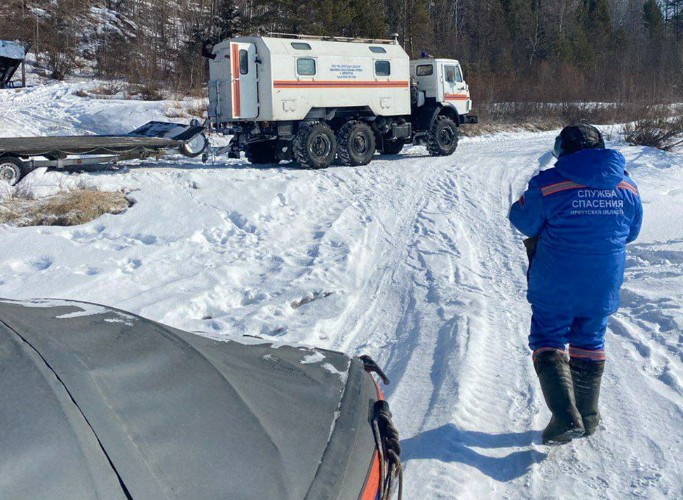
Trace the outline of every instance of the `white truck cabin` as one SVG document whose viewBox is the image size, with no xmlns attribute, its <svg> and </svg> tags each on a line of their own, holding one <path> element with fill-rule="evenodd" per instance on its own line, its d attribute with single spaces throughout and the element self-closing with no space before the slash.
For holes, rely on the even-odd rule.
<svg viewBox="0 0 683 500">
<path fill-rule="evenodd" d="M 385 41 L 376 43 L 344 42 L 305 38 L 301 39 L 248 36 L 224 41 L 214 47 L 215 58 L 210 61 L 210 115 L 218 124 L 238 120 L 265 121 L 296 121 L 310 118 L 311 111 L 335 108 L 367 108 L 376 116 L 391 116 L 410 115 L 410 80 L 409 57 L 400 45 Z"/>
<path fill-rule="evenodd" d="M 461 65 L 457 60 L 449 59 L 422 58 L 410 62 L 411 77 L 417 82 L 419 91 L 423 92 L 427 101 L 432 100 L 453 107 L 459 115 L 468 115 L 472 108 L 469 87 L 465 81 Z"/>
</svg>

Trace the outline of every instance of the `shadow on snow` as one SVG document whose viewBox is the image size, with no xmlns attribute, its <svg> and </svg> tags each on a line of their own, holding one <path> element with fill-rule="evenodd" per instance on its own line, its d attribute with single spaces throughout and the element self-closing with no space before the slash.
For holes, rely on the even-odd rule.
<svg viewBox="0 0 683 500">
<path fill-rule="evenodd" d="M 472 448 L 482 448 L 486 449 L 503 448 L 526 447 L 540 441 L 540 431 L 528 431 L 519 433 L 491 434 L 475 431 L 462 431 L 451 423 L 425 432 L 401 441 L 403 463 L 416 459 L 432 459 L 444 462 L 465 464 L 475 468 L 492 479 L 502 482 L 511 481 L 524 475 L 530 471 L 532 465 L 543 461 L 548 455 L 532 449 L 516 451 L 502 457 L 493 457 L 480 453 Z"/>
</svg>

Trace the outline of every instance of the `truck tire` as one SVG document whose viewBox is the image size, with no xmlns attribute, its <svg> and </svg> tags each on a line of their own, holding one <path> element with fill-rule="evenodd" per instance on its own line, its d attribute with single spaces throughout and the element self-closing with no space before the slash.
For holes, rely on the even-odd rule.
<svg viewBox="0 0 683 500">
<path fill-rule="evenodd" d="M 372 159 L 376 150 L 376 142 L 374 133 L 370 126 L 363 122 L 354 120 L 348 122 L 342 126 L 337 135 L 338 149 L 338 156 L 341 164 L 348 166 L 359 166 L 368 164 Z"/>
<path fill-rule="evenodd" d="M 293 141 L 293 148 L 294 158 L 301 167 L 313 169 L 321 169 L 330 166 L 334 160 L 337 152 L 337 142 L 333 130 L 326 124 L 319 122 L 303 124 L 299 129 Z"/>
<path fill-rule="evenodd" d="M 454 153 L 458 144 L 458 135 L 457 126 L 453 120 L 443 115 L 436 118 L 428 136 L 427 147 L 429 154 L 433 156 L 447 156 Z"/>
<path fill-rule="evenodd" d="M 13 157 L 5 156 L 7 157 L 0 157 L 0 182 L 5 182 L 12 186 L 13 186 L 27 173 L 26 168 L 20 159 Z"/>
<path fill-rule="evenodd" d="M 380 154 L 387 155 L 396 155 L 400 153 L 406 143 L 404 139 L 398 139 L 394 140 L 384 140 L 383 144 L 383 148 Z"/>
<path fill-rule="evenodd" d="M 276 141 L 272 140 L 263 142 L 253 143 L 246 146 L 245 153 L 248 162 L 255 165 L 272 164 L 277 164 L 279 161 L 276 156 Z"/>
</svg>

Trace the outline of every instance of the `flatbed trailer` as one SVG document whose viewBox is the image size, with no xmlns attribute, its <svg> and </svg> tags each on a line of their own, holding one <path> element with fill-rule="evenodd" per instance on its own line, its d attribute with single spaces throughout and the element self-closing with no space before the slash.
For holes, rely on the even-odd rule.
<svg viewBox="0 0 683 500">
<path fill-rule="evenodd" d="M 205 151 L 208 145 L 204 127 L 195 122 L 190 125 L 152 121 L 127 134 L 117 135 L 69 136 L 0 138 L 0 180 L 13 185 L 33 169 L 41 167 L 64 168 L 113 164 L 119 161 L 148 158 L 180 153 L 188 157 L 197 157 Z"/>
</svg>

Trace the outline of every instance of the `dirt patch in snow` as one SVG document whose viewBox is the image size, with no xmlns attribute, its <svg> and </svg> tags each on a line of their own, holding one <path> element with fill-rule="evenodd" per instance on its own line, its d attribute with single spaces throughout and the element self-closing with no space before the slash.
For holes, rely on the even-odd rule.
<svg viewBox="0 0 683 500">
<path fill-rule="evenodd" d="M 8 198 L 0 203 L 0 223 L 18 227 L 37 226 L 71 226 L 83 224 L 108 213 L 113 214 L 118 214 L 124 211 L 132 205 L 131 201 L 121 192 L 107 192 L 81 189 L 77 190 L 61 192 L 53 196 L 36 199 Z"/>
</svg>

